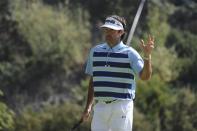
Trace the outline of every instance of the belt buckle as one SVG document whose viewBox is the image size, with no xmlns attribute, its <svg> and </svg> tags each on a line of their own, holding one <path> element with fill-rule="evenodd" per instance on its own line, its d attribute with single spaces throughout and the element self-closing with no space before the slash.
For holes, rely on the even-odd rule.
<svg viewBox="0 0 197 131">
<path fill-rule="evenodd" d="M 109 104 L 117 100 L 117 99 L 109 101 L 103 101 L 107 104 Z"/>
</svg>

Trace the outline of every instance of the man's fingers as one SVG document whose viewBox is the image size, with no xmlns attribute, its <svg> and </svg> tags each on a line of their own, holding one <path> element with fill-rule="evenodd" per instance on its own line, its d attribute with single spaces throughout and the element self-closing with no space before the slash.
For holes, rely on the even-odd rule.
<svg viewBox="0 0 197 131">
<path fill-rule="evenodd" d="M 154 36 L 149 35 L 148 43 L 146 44 L 150 45 L 154 45 Z"/>
<path fill-rule="evenodd" d="M 140 40 L 140 45 L 142 48 L 149 47 L 154 48 L 154 37 L 150 35 L 148 37 L 148 42 L 145 46 L 145 43 L 143 39 Z"/>
<path fill-rule="evenodd" d="M 149 46 L 152 48 L 154 48 L 154 45 Z"/>
<path fill-rule="evenodd" d="M 151 35 L 149 33 L 148 37 L 148 41 L 151 41 L 152 39 Z"/>
<path fill-rule="evenodd" d="M 149 33 L 148 38 L 148 44 L 154 44 L 154 36 L 151 36 Z"/>
<path fill-rule="evenodd" d="M 149 43 L 150 45 L 154 45 L 154 41 L 150 41 Z"/>
<path fill-rule="evenodd" d="M 144 48 L 145 45 L 143 40 L 142 39 L 140 40 L 141 46 L 143 46 Z"/>
<path fill-rule="evenodd" d="M 149 41 L 153 41 L 154 43 L 154 36 L 151 36 L 149 33 Z"/>
</svg>

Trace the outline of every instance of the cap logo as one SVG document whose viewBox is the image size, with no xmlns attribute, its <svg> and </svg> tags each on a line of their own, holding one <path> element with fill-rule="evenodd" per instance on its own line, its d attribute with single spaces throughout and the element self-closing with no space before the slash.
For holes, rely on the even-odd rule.
<svg viewBox="0 0 197 131">
<path fill-rule="evenodd" d="M 105 21 L 105 24 L 100 27 L 105 27 L 110 28 L 116 30 L 124 30 L 122 23 L 112 17 L 108 17 Z"/>
<path fill-rule="evenodd" d="M 117 23 L 113 20 L 106 20 L 105 23 L 109 23 L 119 25 L 117 26 L 121 26 L 121 25 Z"/>
</svg>

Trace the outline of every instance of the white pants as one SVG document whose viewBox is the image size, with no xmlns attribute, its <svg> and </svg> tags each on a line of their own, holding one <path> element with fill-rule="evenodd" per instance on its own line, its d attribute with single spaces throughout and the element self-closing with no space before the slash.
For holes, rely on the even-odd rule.
<svg viewBox="0 0 197 131">
<path fill-rule="evenodd" d="M 91 130 L 94 131 L 132 131 L 133 117 L 133 101 L 131 100 L 119 100 L 112 103 L 108 104 L 102 102 L 98 102 L 94 107 L 94 112 L 92 121 L 91 126 Z"/>
</svg>

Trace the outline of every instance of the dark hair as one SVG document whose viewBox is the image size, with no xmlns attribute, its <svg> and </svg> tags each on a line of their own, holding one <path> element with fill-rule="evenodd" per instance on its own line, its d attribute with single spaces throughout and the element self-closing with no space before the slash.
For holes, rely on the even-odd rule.
<svg viewBox="0 0 197 131">
<path fill-rule="evenodd" d="M 121 17 L 117 15 L 112 15 L 108 17 L 111 17 L 119 21 L 119 23 L 120 21 L 123 26 L 124 30 L 125 33 L 121 36 L 121 40 L 125 40 L 124 39 L 126 35 L 126 19 L 123 17 Z"/>
</svg>

